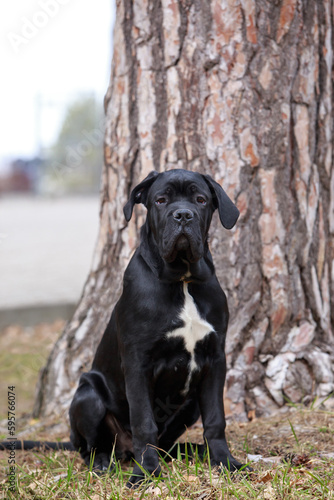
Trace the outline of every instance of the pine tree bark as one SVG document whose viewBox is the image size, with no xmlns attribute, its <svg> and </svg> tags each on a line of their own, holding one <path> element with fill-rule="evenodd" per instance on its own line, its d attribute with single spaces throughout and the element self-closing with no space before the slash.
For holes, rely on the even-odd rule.
<svg viewBox="0 0 334 500">
<path fill-rule="evenodd" d="M 145 218 L 144 209 L 137 208 L 137 216 L 129 225 L 125 224 L 122 209 L 132 188 L 153 169 L 185 168 L 212 175 L 236 202 L 242 216 L 231 233 L 222 229 L 217 218 L 213 221 L 210 244 L 220 282 L 228 297 L 230 320 L 226 350 L 228 367 L 225 401 L 227 414 L 243 420 L 255 409 L 258 415 L 268 414 L 287 400 L 305 403 L 316 396 L 324 397 L 334 390 L 334 353 L 333 349 L 334 305 L 334 205 L 333 130 L 333 1 L 329 0 L 133 0 L 117 0 L 117 13 L 114 34 L 114 52 L 110 84 L 105 101 L 106 116 L 105 163 L 103 170 L 99 234 L 91 270 L 75 313 L 56 345 L 41 376 L 34 415 L 49 415 L 68 408 L 81 372 L 90 368 L 92 357 L 120 292 L 122 273 L 138 240 L 138 231 Z"/>
</svg>

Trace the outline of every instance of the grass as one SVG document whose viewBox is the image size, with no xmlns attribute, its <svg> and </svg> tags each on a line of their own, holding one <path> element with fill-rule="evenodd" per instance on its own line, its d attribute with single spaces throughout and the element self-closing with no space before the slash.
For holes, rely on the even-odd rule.
<svg viewBox="0 0 334 500">
<path fill-rule="evenodd" d="M 259 462 L 252 464 L 254 472 L 233 474 L 226 472 L 221 474 L 209 465 L 208 458 L 202 462 L 198 457 L 185 456 L 182 461 L 180 456 L 170 462 L 161 461 L 162 477 L 153 479 L 138 490 L 129 490 L 125 486 L 132 472 L 132 465 L 128 463 L 117 463 L 113 472 L 100 477 L 85 467 L 78 454 L 69 452 L 47 451 L 16 452 L 16 489 L 14 495 L 8 489 L 8 454 L 0 451 L 0 498 L 8 500 L 16 499 L 31 500 L 65 499 L 72 500 L 146 499 L 243 500 L 283 500 L 334 499 L 334 411 L 331 405 L 324 407 L 315 399 L 308 408 L 288 401 L 286 409 L 269 418 L 257 419 L 248 423 L 230 422 L 226 431 L 230 448 L 234 456 L 245 463 L 249 454 L 270 458 L 275 462 Z M 29 328 L 9 327 L 0 337 L 0 361 L 2 368 L 0 387 L 1 401 L 7 401 L 7 385 L 15 385 L 19 388 L 17 415 L 32 411 L 33 396 L 39 368 L 44 365 L 47 355 L 63 327 L 62 322 L 51 325 L 41 325 L 32 332 Z M 25 438 L 45 440 L 68 439 L 69 432 L 65 425 L 66 419 L 65 415 L 62 422 L 34 422 L 27 417 L 17 420 L 17 432 L 20 433 L 27 428 Z M 193 442 L 202 442 L 202 429 L 198 427 L 187 432 L 186 438 Z M 0 422 L 0 439 L 6 437 L 6 422 Z M 0 407 L 6 411 L 6 404 Z"/>
<path fill-rule="evenodd" d="M 13 325 L 6 328 L 0 332 L 0 364 L 1 368 L 0 389 L 0 419 L 6 418 L 7 414 L 6 405 L 1 403 L 7 399 L 8 386 L 16 386 L 16 394 L 17 402 L 21 414 L 25 412 L 31 413 L 33 408 L 34 391 L 38 378 L 39 371 L 46 363 L 48 356 L 53 345 L 57 339 L 64 325 L 64 321 L 60 320 L 50 324 L 42 324 L 32 328 Z"/>
<path fill-rule="evenodd" d="M 333 497 L 334 484 L 332 466 L 324 460 L 314 461 L 310 469 L 302 466 L 293 467 L 288 463 L 279 464 L 269 468 L 262 465 L 258 466 L 256 472 L 232 474 L 228 472 L 219 474 L 217 470 L 211 470 L 207 463 L 196 461 L 186 462 L 176 459 L 162 465 L 163 478 L 154 478 L 137 490 L 128 490 L 125 485 L 131 473 L 131 468 L 117 465 L 115 472 L 100 477 L 90 470 L 86 470 L 73 454 L 62 452 L 54 452 L 45 459 L 40 460 L 40 454 L 35 454 L 36 459 L 40 462 L 37 470 L 26 463 L 19 467 L 17 490 L 13 496 L 9 491 L 6 498 L 35 499 L 89 499 L 93 500 L 130 498 L 135 499 L 149 498 L 176 499 L 259 499 L 327 499 Z"/>
<path fill-rule="evenodd" d="M 294 428 L 293 425 L 289 419 L 288 420 L 289 424 L 293 435 L 297 445 L 299 447 L 300 444 Z"/>
<path fill-rule="evenodd" d="M 216 469 L 209 466 L 209 453 L 204 460 L 186 455 L 182 460 L 180 455 L 174 460 L 167 462 L 161 459 L 162 476 L 158 478 L 148 478 L 147 483 L 137 490 L 130 490 L 125 486 L 131 474 L 133 464 L 116 462 L 114 472 L 101 476 L 96 475 L 92 468 L 88 471 L 77 453 L 54 451 L 16 452 L 17 470 L 17 486 L 15 495 L 8 491 L 5 471 L 7 464 L 5 452 L 1 453 L 0 464 L 4 472 L 0 478 L 0 490 L 4 498 L 10 500 L 15 498 L 36 500 L 61 499 L 77 500 L 148 499 L 243 500 L 259 499 L 272 500 L 283 500 L 334 499 L 334 412 L 318 408 L 300 408 L 293 408 L 285 415 L 280 414 L 269 419 L 257 419 L 253 422 L 244 424 L 232 423 L 228 428 L 229 445 L 234 455 L 246 463 L 247 453 L 276 458 L 275 463 L 259 462 L 252 464 L 254 472 L 231 473 L 227 471 L 221 473 Z M 188 430 L 188 438 L 193 440 L 201 430 Z"/>
</svg>

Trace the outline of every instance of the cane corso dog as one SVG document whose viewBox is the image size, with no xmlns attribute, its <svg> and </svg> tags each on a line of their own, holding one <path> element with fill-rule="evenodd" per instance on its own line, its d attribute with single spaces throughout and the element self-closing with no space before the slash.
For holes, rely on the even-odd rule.
<svg viewBox="0 0 334 500">
<path fill-rule="evenodd" d="M 239 212 L 220 185 L 209 176 L 180 169 L 160 173 L 152 172 L 134 188 L 124 209 L 125 219 L 129 222 L 135 204 L 142 203 L 147 209 L 147 218 L 141 230 L 141 241 L 124 274 L 123 291 L 96 352 L 91 371 L 82 375 L 70 409 L 71 441 L 88 465 L 94 450 L 94 467 L 98 470 L 108 470 L 112 452 L 117 459 L 133 456 L 136 464 L 128 486 L 134 486 L 144 479 L 143 468 L 148 474 L 157 476 L 160 472 L 159 450 L 170 450 L 179 436 L 202 416 L 204 439 L 209 448 L 211 464 L 235 470 L 243 467 L 230 453 L 225 437 L 225 420 L 223 402 L 223 392 L 226 370 L 224 347 L 228 320 L 228 310 L 226 297 L 218 282 L 208 244 L 208 232 L 213 213 L 217 208 L 222 225 L 230 230 L 238 220 Z"/>
</svg>

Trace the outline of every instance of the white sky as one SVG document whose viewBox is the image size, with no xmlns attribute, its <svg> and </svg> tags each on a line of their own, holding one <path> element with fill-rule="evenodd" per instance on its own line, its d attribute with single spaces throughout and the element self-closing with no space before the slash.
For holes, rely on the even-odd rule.
<svg viewBox="0 0 334 500">
<path fill-rule="evenodd" d="M 83 93 L 91 92 L 97 94 L 102 106 L 109 79 L 112 54 L 112 31 L 114 19 L 114 0 L 96 0 L 92 1 L 68 0 L 16 0 L 12 2 L 0 2 L 0 30 L 1 35 L 0 52 L 1 69 L 0 86 L 0 169 L 7 157 L 29 157 L 37 153 L 39 135 L 42 146 L 49 146 L 55 139 L 67 104 Z M 38 125 L 38 109 L 40 109 L 40 120 Z M 37 105 L 38 99 L 42 105 Z"/>
</svg>

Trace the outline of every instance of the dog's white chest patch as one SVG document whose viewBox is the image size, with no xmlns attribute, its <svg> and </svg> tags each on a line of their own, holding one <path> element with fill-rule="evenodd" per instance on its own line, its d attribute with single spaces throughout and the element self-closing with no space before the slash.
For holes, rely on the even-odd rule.
<svg viewBox="0 0 334 500">
<path fill-rule="evenodd" d="M 197 368 L 197 365 L 194 358 L 194 352 L 197 342 L 201 341 L 205 336 L 214 331 L 213 326 L 200 316 L 200 315 L 193 298 L 188 291 L 188 285 L 184 281 L 183 288 L 185 299 L 184 305 L 179 317 L 185 325 L 172 331 L 167 334 L 168 337 L 172 337 L 179 336 L 183 338 L 186 350 L 190 353 L 191 357 L 190 366 L 190 374 L 185 390 L 187 390 L 190 382 L 191 372 Z"/>
</svg>

